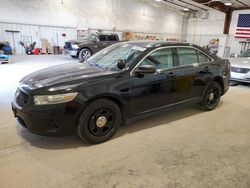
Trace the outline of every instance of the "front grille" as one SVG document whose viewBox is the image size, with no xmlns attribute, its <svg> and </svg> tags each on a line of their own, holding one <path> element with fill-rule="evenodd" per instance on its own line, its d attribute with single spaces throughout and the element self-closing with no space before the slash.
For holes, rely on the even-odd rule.
<svg viewBox="0 0 250 188">
<path fill-rule="evenodd" d="M 29 95 L 25 93 L 19 89 L 18 90 L 16 94 L 16 103 L 21 107 L 23 107 L 29 103 Z"/>
<path fill-rule="evenodd" d="M 231 71 L 233 72 L 246 74 L 247 73 L 250 71 L 250 69 L 245 68 L 231 67 Z"/>
</svg>

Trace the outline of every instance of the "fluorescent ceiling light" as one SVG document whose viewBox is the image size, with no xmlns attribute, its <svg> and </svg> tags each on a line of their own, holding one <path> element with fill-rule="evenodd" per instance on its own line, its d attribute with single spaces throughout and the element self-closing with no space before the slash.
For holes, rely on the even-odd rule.
<svg viewBox="0 0 250 188">
<path fill-rule="evenodd" d="M 158 2 L 163 1 L 161 0 L 154 0 Z"/>
<path fill-rule="evenodd" d="M 224 5 L 229 6 L 233 5 L 232 4 L 231 2 L 225 2 Z"/>
<path fill-rule="evenodd" d="M 189 11 L 191 9 L 187 8 L 182 9 L 185 11 Z"/>
</svg>

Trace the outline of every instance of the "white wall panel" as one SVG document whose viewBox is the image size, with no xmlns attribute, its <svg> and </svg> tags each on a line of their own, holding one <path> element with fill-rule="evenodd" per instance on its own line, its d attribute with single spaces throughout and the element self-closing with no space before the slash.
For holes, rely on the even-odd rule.
<svg viewBox="0 0 250 188">
<path fill-rule="evenodd" d="M 29 37 L 31 38 L 31 42 L 36 42 L 36 47 L 41 47 L 41 38 L 46 38 L 48 41 L 52 46 L 56 45 L 63 46 L 66 40 L 74 39 L 77 37 L 77 33 L 76 29 L 72 28 L 53 27 L 43 26 L 28 25 L 18 24 L 12 24 L 0 23 L 0 41 L 9 41 L 12 47 L 14 48 L 13 39 L 12 34 L 10 33 L 5 32 L 5 30 L 10 30 L 21 31 L 18 33 L 14 33 L 15 46 L 16 50 L 16 54 L 23 54 L 25 53 L 24 48 L 18 43 L 22 40 L 22 36 Z M 62 37 L 62 33 L 66 33 L 66 37 Z"/>
<path fill-rule="evenodd" d="M 190 19 L 188 25 L 188 30 L 187 41 L 189 42 L 193 42 L 202 46 L 204 46 L 208 44 L 211 39 L 215 38 L 219 38 L 221 37 L 223 33 L 225 14 L 217 11 L 211 11 L 209 12 L 210 14 L 209 19 L 201 20 L 203 19 Z M 242 10 L 238 11 L 234 11 L 232 17 L 228 39 L 229 43 L 230 51 L 230 53 L 239 54 L 241 50 L 241 46 L 240 41 L 244 41 L 246 39 L 235 39 L 234 35 L 236 30 L 238 19 L 239 14 L 250 14 L 250 10 Z"/>
<path fill-rule="evenodd" d="M 172 34 L 176 33 L 181 34 L 181 27 L 182 15 L 165 7 L 156 7 L 144 0 L 68 0 L 42 0 L 38 1 L 26 0 L 0 0 L 1 5 L 5 5 L 0 7 L 0 22 L 25 23 L 39 25 L 46 25 L 68 27 L 75 27 L 94 28 L 106 30 L 111 29 L 115 27 L 119 30 L 130 30 L 140 32 L 149 32 L 168 33 Z"/>
<path fill-rule="evenodd" d="M 87 28 L 91 31 L 99 29 L 109 31 L 113 30 L 114 28 L 118 31 L 128 31 L 152 34 L 158 34 L 165 38 L 178 37 L 179 39 L 182 31 L 182 15 L 175 11 L 171 10 L 166 7 L 157 7 L 152 5 L 149 0 L 42 0 L 38 1 L 28 0 L 0 0 L 0 23 L 2 23 L 0 28 L 1 40 L 6 40 L 10 41 L 10 36 L 3 32 L 5 28 L 20 30 L 20 34 L 16 34 L 16 40 L 20 41 L 22 36 L 31 36 L 33 41 L 37 41 L 37 46 L 41 47 L 40 42 L 40 38 L 46 38 L 53 45 L 58 45 L 63 46 L 64 41 L 76 38 L 76 28 Z M 23 53 L 22 49 L 18 44 L 17 49 L 17 53 Z M 66 37 L 62 37 L 62 33 L 66 33 Z M 18 24 L 7 24 L 9 23 L 20 23 Z"/>
</svg>

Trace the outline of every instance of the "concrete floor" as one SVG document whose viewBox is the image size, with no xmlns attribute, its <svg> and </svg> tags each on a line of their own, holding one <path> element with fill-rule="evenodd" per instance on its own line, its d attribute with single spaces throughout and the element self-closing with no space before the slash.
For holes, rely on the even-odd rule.
<svg viewBox="0 0 250 188">
<path fill-rule="evenodd" d="M 0 188 L 55 187 L 141 187 L 171 187 L 201 187 L 250 188 L 250 86 L 234 86 L 223 98 L 216 110 L 209 112 L 204 112 L 193 106 L 181 107 L 122 127 L 114 139 L 99 145 L 86 145 L 76 136 L 71 136 L 59 138 L 50 138 L 34 135 L 18 125 L 12 115 L 10 108 L 10 103 L 19 80 L 25 74 L 53 64 L 61 64 L 68 61 L 73 63 L 75 60 L 60 56 L 16 56 L 16 63 L 8 65 L 0 65 L 0 144 Z"/>
</svg>

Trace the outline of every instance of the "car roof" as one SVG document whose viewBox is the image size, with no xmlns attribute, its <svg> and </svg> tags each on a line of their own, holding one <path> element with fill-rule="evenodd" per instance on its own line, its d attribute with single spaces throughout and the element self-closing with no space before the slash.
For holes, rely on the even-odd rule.
<svg viewBox="0 0 250 188">
<path fill-rule="evenodd" d="M 96 32 L 98 33 L 94 33 L 92 34 L 99 35 L 118 35 L 115 33 L 104 33 Z"/>
<path fill-rule="evenodd" d="M 156 47 L 173 46 L 194 46 L 198 47 L 199 46 L 189 43 L 180 42 L 176 42 L 160 41 L 152 41 L 147 40 L 143 41 L 130 41 L 124 42 L 128 44 L 137 46 L 147 48 L 152 47 Z"/>
</svg>

